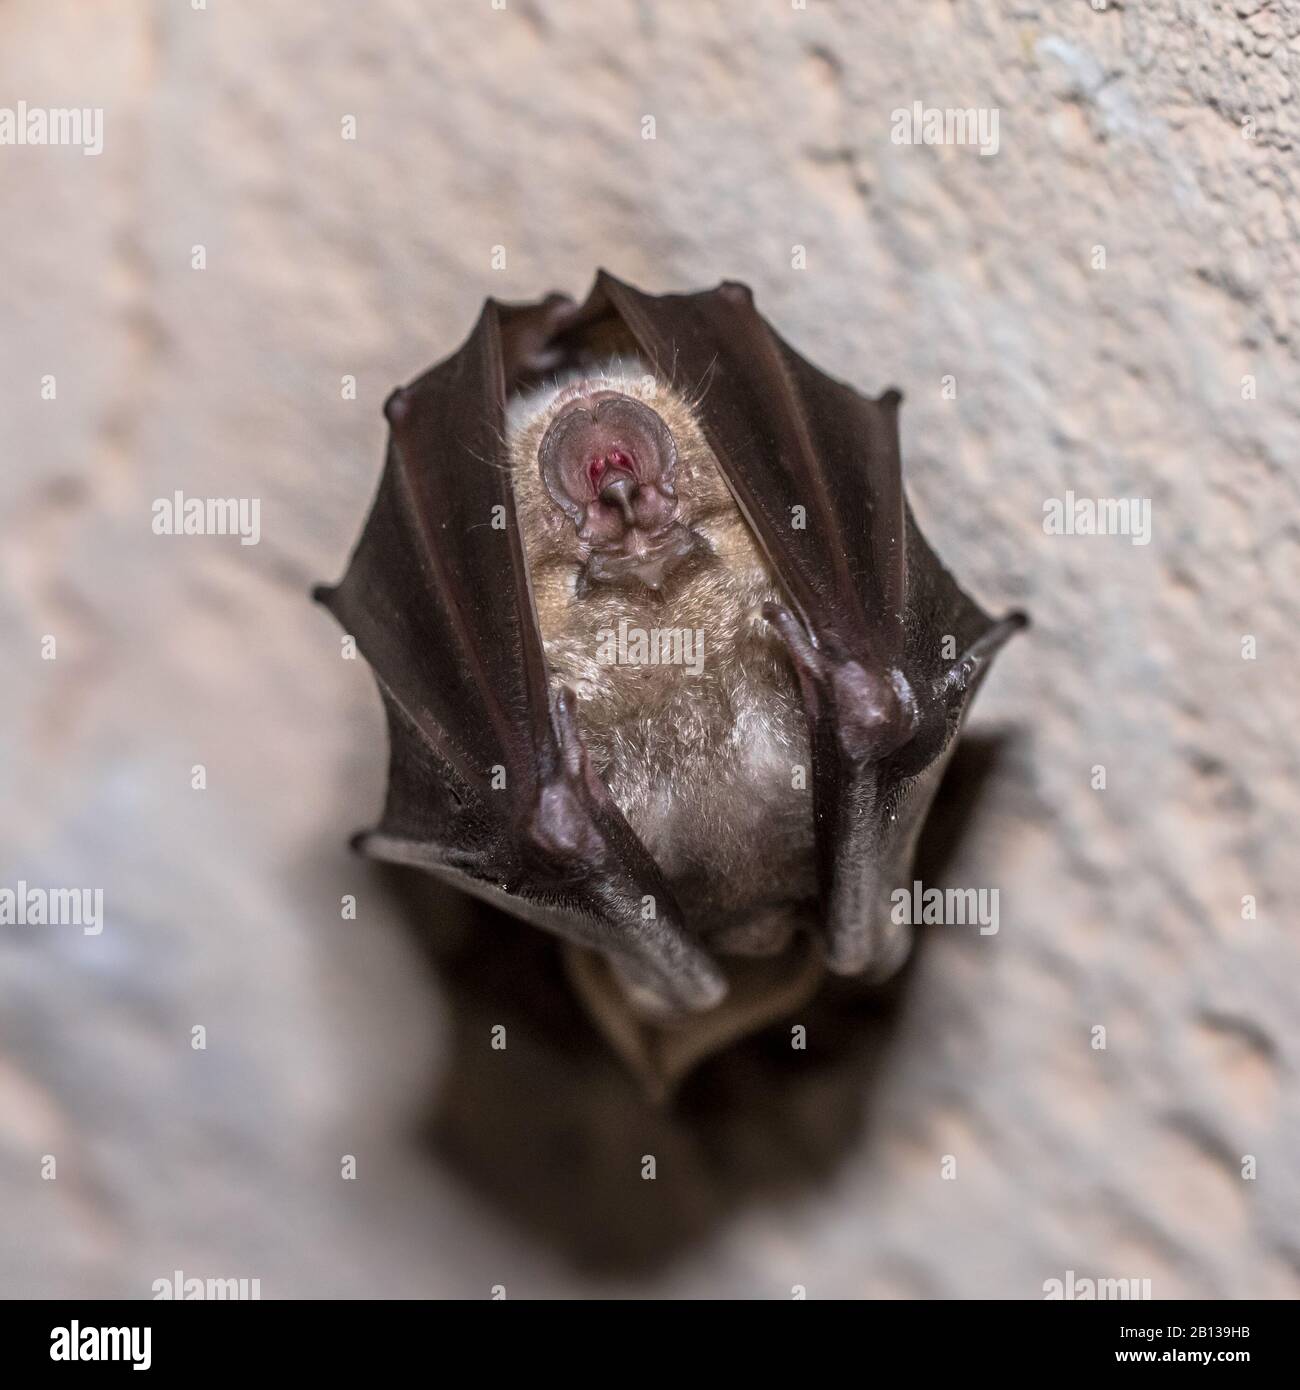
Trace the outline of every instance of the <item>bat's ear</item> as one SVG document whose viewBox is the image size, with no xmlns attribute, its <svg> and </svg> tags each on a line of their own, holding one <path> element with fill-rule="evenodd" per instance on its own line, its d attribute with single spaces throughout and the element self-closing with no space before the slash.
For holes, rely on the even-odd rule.
<svg viewBox="0 0 1300 1390">
<path fill-rule="evenodd" d="M 562 350 L 556 340 L 578 316 L 579 309 L 570 296 L 553 292 L 538 302 L 523 304 L 494 303 L 499 339 L 503 374 L 508 391 L 521 381 L 539 377 L 554 371 L 561 364 Z"/>
</svg>

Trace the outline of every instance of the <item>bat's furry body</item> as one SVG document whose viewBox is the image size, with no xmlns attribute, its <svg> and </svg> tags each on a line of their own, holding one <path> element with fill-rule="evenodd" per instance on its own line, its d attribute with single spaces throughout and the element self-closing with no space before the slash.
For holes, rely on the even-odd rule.
<svg viewBox="0 0 1300 1390">
<path fill-rule="evenodd" d="M 810 789 L 795 770 L 809 765 L 807 726 L 789 661 L 762 608 L 780 597 L 779 588 L 735 503 L 687 399 L 640 363 L 624 357 L 598 375 L 561 377 L 511 403 L 507 416 L 511 473 L 541 634 L 554 687 L 570 686 L 578 696 L 577 716 L 596 766 L 625 817 L 665 873 L 692 929 L 722 954 L 769 954 L 783 949 L 795 927 L 812 919 L 816 893 Z M 647 401 L 665 421 L 677 444 L 681 520 L 701 544 L 654 590 L 640 583 L 583 586 L 584 555 L 573 526 L 549 497 L 539 478 L 538 450 L 565 389 L 612 389 Z M 670 633 L 690 633 L 693 661 L 611 661 L 608 635 L 642 633 L 666 643 Z"/>
</svg>

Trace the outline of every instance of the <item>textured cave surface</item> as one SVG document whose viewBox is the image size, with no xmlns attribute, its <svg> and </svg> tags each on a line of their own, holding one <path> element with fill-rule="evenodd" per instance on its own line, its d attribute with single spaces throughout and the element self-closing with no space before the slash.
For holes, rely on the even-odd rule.
<svg viewBox="0 0 1300 1390">
<path fill-rule="evenodd" d="M 1150 1278 L 1156 1297 L 1300 1295 L 1300 1210 L 1296 894 L 1300 396 L 1297 383 L 1300 8 L 1294 3 L 1023 4 L 603 6 L 599 25 L 576 3 L 314 5 L 290 12 L 224 3 L 100 7 L 20 0 L 0 7 L 0 104 L 102 106 L 105 150 L 2 148 L 0 642 L 0 881 L 103 886 L 106 930 L 0 927 L 0 1292 L 142 1296 L 169 1274 L 260 1277 L 263 1295 L 641 1295 L 1034 1297 L 1064 1274 Z M 763 312 L 815 363 L 869 391 L 902 388 L 905 474 L 916 515 L 941 558 L 990 611 L 1026 606 L 1036 627 L 1007 647 L 975 704 L 968 734 L 987 751 L 977 803 L 944 859 L 942 882 L 1000 889 L 1000 932 L 933 928 L 885 1020 L 860 1021 L 879 1045 L 721 1132 L 730 1090 L 755 1085 L 720 1068 L 699 1125 L 645 1114 L 588 1048 L 556 1053 L 511 1014 L 507 1052 L 485 1052 L 537 950 L 500 932 L 490 961 L 464 945 L 476 928 L 350 856 L 346 836 L 377 817 L 386 768 L 380 700 L 307 588 L 340 575 L 381 468 L 384 395 L 463 341 L 484 296 L 582 295 L 598 263 L 652 291 L 747 280 Z M 260 498 L 262 542 L 151 534 L 151 501 L 174 493 Z M 1043 500 L 1076 495 L 1152 498 L 1152 542 L 1044 535 Z M 891 144 L 891 111 L 914 103 L 999 109 L 999 152 Z M 616 1269 L 580 1267 L 556 1232 L 623 1224 L 670 1233 L 663 1246 Z M 535 1181 L 545 1211 L 531 1224 L 492 1192 L 493 1146 Z M 477 1121 L 454 1157 L 422 1137 L 439 1092 Z M 718 1158 L 786 1176 L 720 1214 Z M 410 927 L 422 912 L 442 913 L 460 965 L 439 978 Z M 509 1101 L 524 1071 L 493 1081 L 489 1066 L 531 1068 L 532 1121 Z M 836 1016 L 817 1041 L 834 1055 L 849 1024 Z"/>
</svg>

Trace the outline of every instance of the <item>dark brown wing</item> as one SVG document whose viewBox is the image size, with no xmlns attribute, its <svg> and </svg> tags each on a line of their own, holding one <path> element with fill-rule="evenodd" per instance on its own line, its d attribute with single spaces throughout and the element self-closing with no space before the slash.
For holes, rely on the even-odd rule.
<svg viewBox="0 0 1300 1390">
<path fill-rule="evenodd" d="M 340 586 L 318 594 L 357 643 L 375 673 L 387 709 L 391 744 L 389 792 L 382 825 L 360 842 L 375 857 L 422 866 L 538 925 L 618 957 L 631 977 L 675 1003 L 699 1008 L 717 1001 L 724 987 L 716 968 L 685 933 L 679 908 L 663 876 L 588 763 L 566 692 L 552 700 L 503 447 L 505 377 L 543 359 L 550 335 L 572 310 L 557 298 L 523 312 L 488 303 L 473 333 L 459 352 L 389 398 L 386 408 L 392 435 L 378 498 Z"/>
<path fill-rule="evenodd" d="M 841 973 L 889 974 L 906 952 L 908 934 L 889 919 L 889 892 L 909 875 L 914 843 L 971 693 L 993 653 L 1025 620 L 1018 613 L 996 622 L 959 589 L 921 536 L 903 494 L 896 390 L 870 400 L 810 365 L 758 315 L 748 288 L 731 282 L 704 294 L 649 296 L 602 273 L 592 296 L 617 312 L 659 372 L 698 400 L 698 417 L 738 503 L 788 596 L 792 611 L 776 606 L 769 614 L 789 649 L 803 692 L 811 732 L 816 827 L 830 965 Z"/>
</svg>

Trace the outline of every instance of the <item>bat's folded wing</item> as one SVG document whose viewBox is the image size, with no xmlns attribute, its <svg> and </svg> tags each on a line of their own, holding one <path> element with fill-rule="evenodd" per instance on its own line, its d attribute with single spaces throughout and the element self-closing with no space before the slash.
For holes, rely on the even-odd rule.
<svg viewBox="0 0 1300 1390">
<path fill-rule="evenodd" d="M 390 447 L 377 499 L 346 574 L 338 587 L 318 592 L 373 668 L 383 696 L 390 732 L 390 782 L 382 825 L 363 838 L 363 848 L 376 857 L 420 866 L 528 921 L 616 958 L 627 977 L 674 1005 L 706 1008 L 725 989 L 716 967 L 686 933 L 669 885 L 589 764 L 567 691 L 552 700 L 504 450 L 503 317 L 515 315 L 509 350 L 544 344 L 559 303 L 551 301 L 527 311 L 510 311 L 490 302 L 462 350 L 389 398 Z"/>
<path fill-rule="evenodd" d="M 902 490 L 897 391 L 870 400 L 815 368 L 783 341 L 756 311 L 748 288 L 731 282 L 701 294 L 649 296 L 602 273 L 593 296 L 611 305 L 660 373 L 697 399 L 697 415 L 733 494 L 788 597 L 789 607 L 773 606 L 767 613 L 787 645 L 803 694 L 811 735 L 815 816 L 828 964 L 840 973 L 888 976 L 906 954 L 910 933 L 889 914 L 889 893 L 909 872 L 913 846 L 972 692 L 996 650 L 1025 620 L 1017 613 L 995 622 L 957 586 L 920 534 Z"/>
</svg>

